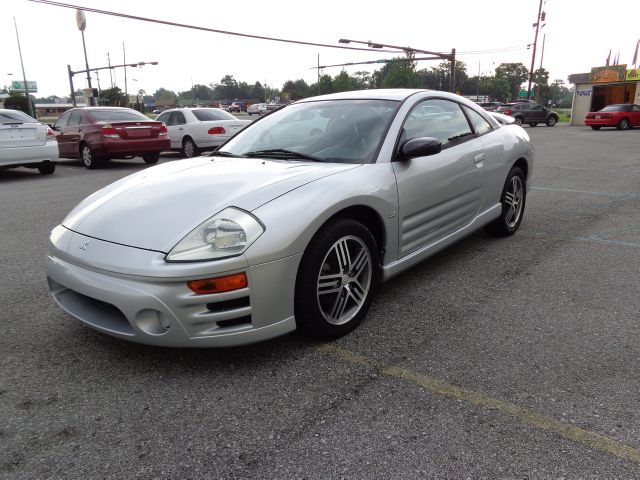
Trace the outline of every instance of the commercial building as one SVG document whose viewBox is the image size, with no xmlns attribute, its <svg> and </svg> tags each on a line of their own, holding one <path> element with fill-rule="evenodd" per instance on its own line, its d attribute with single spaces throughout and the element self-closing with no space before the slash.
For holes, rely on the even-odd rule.
<svg viewBox="0 0 640 480">
<path fill-rule="evenodd" d="M 640 105 L 640 68 L 627 69 L 627 64 L 610 66 L 593 67 L 589 73 L 574 74 L 569 76 L 569 82 L 575 85 L 574 95 L 571 116 L 571 125 L 584 125 L 584 118 L 589 111 L 597 111 L 607 105 L 613 104 L 628 103 Z"/>
</svg>

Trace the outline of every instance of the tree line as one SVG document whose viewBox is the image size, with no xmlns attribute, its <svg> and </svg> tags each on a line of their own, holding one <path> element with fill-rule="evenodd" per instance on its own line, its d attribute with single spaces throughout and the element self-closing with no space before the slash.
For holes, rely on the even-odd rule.
<svg viewBox="0 0 640 480">
<path fill-rule="evenodd" d="M 351 75 L 344 70 L 334 76 L 323 73 L 316 82 L 309 84 L 303 79 L 287 80 L 280 89 L 270 87 L 257 81 L 252 84 L 235 79 L 233 75 L 225 75 L 218 83 L 198 84 L 187 90 L 175 92 L 161 87 L 152 94 L 142 90 L 136 92 L 144 97 L 144 103 L 154 103 L 159 100 L 174 100 L 183 104 L 203 104 L 224 103 L 240 100 L 255 102 L 269 102 L 279 97 L 284 100 L 297 100 L 311 96 L 355 90 L 383 88 L 422 88 L 438 90 L 448 90 L 450 74 L 450 62 L 444 62 L 428 68 L 418 69 L 417 64 L 411 57 L 400 57 L 389 61 L 372 73 L 365 71 L 357 71 Z M 455 92 L 464 95 L 476 95 L 487 96 L 496 101 L 508 101 L 517 99 L 523 84 L 529 80 L 528 70 L 523 63 L 501 63 L 492 75 L 480 75 L 470 76 L 465 63 L 457 60 L 455 67 Z M 571 107 L 573 91 L 565 85 L 564 80 L 555 80 L 549 84 L 549 72 L 544 69 L 539 69 L 534 73 L 533 96 L 541 105 L 550 103 L 562 107 Z M 100 91 L 101 104 L 112 105 L 126 105 L 126 97 L 119 87 Z M 38 103 L 54 103 L 56 96 L 34 99 Z"/>
</svg>

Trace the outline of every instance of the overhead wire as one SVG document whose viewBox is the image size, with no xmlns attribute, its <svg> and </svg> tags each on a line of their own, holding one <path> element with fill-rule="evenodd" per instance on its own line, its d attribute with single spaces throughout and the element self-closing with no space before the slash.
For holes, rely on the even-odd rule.
<svg viewBox="0 0 640 480">
<path fill-rule="evenodd" d="M 404 51 L 396 50 L 386 50 L 355 47 L 349 47 L 342 45 L 326 44 L 273 37 L 251 34 L 223 30 L 182 23 L 163 20 L 140 16 L 105 10 L 84 6 L 71 4 L 50 0 L 27 0 L 36 3 L 65 8 L 81 10 L 93 13 L 118 17 L 177 27 L 217 33 L 227 35 L 293 44 L 338 49 L 360 51 L 376 52 L 395 53 L 404 54 Z"/>
</svg>

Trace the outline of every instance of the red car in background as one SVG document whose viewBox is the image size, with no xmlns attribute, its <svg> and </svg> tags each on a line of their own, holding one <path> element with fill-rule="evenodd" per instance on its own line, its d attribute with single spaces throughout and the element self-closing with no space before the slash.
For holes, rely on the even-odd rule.
<svg viewBox="0 0 640 480">
<path fill-rule="evenodd" d="M 153 164 L 158 161 L 160 152 L 169 149 L 170 143 L 166 126 L 161 122 L 153 121 L 137 111 L 129 108 L 109 107 L 86 107 L 71 109 L 63 114 L 52 127 L 55 132 L 61 158 L 80 158 L 88 169 L 94 169 L 110 159 L 134 156 L 141 156 L 146 163 Z"/>
<path fill-rule="evenodd" d="M 640 126 L 640 106 L 632 104 L 611 104 L 596 112 L 589 112 L 585 118 L 585 125 L 591 126 L 591 129 L 598 130 L 602 127 L 615 127 L 621 130 L 632 128 L 635 126 Z"/>
</svg>

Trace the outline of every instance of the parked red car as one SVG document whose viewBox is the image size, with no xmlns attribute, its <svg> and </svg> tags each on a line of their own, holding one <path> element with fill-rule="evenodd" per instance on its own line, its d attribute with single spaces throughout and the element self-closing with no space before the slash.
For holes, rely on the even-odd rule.
<svg viewBox="0 0 640 480">
<path fill-rule="evenodd" d="M 632 104 L 611 104 L 596 112 L 589 112 L 585 118 L 585 125 L 589 125 L 593 130 L 598 130 L 602 127 L 615 127 L 621 130 L 632 128 L 635 126 L 640 126 L 640 106 Z"/>
<path fill-rule="evenodd" d="M 160 152 L 169 149 L 170 143 L 167 133 L 167 128 L 162 122 L 152 121 L 141 113 L 129 108 L 109 107 L 88 107 L 71 109 L 63 114 L 52 127 L 56 134 L 61 158 L 80 158 L 88 169 L 96 168 L 110 159 L 141 155 L 146 163 L 153 164 L 158 161 Z"/>
</svg>

